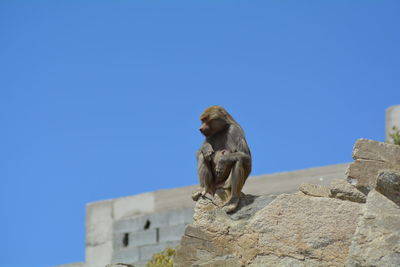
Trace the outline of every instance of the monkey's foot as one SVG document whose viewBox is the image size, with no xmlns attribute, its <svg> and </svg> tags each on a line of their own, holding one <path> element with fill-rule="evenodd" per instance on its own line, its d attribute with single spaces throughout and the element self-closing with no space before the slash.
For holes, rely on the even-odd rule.
<svg viewBox="0 0 400 267">
<path fill-rule="evenodd" d="M 226 213 L 230 213 L 234 212 L 237 208 L 239 204 L 240 200 L 239 198 L 233 198 L 225 204 L 223 208 L 223 209 Z"/>
<path fill-rule="evenodd" d="M 203 195 L 203 191 L 201 190 L 197 190 L 199 191 L 195 191 L 192 195 L 192 199 L 195 201 L 196 201 Z"/>
</svg>

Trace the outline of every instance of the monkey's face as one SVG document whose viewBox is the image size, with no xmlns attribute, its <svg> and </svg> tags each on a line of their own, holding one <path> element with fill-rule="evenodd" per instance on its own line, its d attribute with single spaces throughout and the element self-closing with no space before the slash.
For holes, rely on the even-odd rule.
<svg viewBox="0 0 400 267">
<path fill-rule="evenodd" d="M 215 134 L 226 128 L 227 124 L 228 123 L 224 120 L 220 118 L 213 119 L 209 120 L 208 118 L 203 118 L 201 119 L 202 123 L 200 129 L 199 129 L 202 134 L 207 137 L 213 136 Z"/>
</svg>

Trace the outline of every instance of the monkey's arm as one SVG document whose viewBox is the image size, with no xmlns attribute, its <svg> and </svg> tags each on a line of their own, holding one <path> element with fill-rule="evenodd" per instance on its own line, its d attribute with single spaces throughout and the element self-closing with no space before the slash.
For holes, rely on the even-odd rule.
<svg viewBox="0 0 400 267">
<path fill-rule="evenodd" d="M 251 160 L 251 156 L 248 154 L 244 152 L 238 151 L 239 152 L 234 152 L 221 156 L 220 161 L 223 163 L 233 163 L 237 161 L 240 161 L 247 162 Z"/>
<path fill-rule="evenodd" d="M 231 127 L 229 136 L 232 137 L 228 141 L 227 147 L 231 152 L 221 155 L 221 156 L 216 164 L 215 170 L 218 175 L 222 174 L 227 166 L 231 166 L 237 162 L 241 162 L 241 165 L 246 166 L 245 169 L 251 170 L 251 155 L 250 150 L 246 141 L 242 130 L 238 127 Z"/>
<path fill-rule="evenodd" d="M 230 151 L 230 153 L 224 154 L 221 158 L 222 161 L 232 163 L 236 161 L 242 160 L 243 161 L 251 161 L 251 155 L 249 147 L 245 139 L 244 134 L 241 128 L 233 126 L 230 130 L 230 134 L 231 138 L 228 141 L 228 147 Z"/>
<path fill-rule="evenodd" d="M 205 160 L 209 161 L 210 159 L 211 161 L 211 157 L 214 152 L 213 148 L 212 148 L 211 144 L 206 141 L 205 141 L 201 147 L 199 151 L 199 152 L 203 154 Z"/>
</svg>

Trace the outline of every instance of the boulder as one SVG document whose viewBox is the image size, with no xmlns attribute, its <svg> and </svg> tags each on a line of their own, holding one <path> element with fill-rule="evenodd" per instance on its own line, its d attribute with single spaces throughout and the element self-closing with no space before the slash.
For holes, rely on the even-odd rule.
<svg viewBox="0 0 400 267">
<path fill-rule="evenodd" d="M 343 266 L 347 258 L 349 245 L 356 228 L 357 219 L 363 204 L 329 198 L 318 198 L 299 194 L 289 195 L 285 194 L 279 196 L 271 202 L 269 197 L 245 196 L 245 199 L 255 199 L 237 211 L 251 211 L 251 215 L 237 217 L 225 213 L 216 201 L 206 198 L 199 200 L 196 205 L 193 224 L 188 226 L 183 237 L 175 259 L 176 266 L 220 266 L 221 261 L 228 260 L 232 266 Z M 258 207 L 251 208 L 254 204 Z"/>
<path fill-rule="evenodd" d="M 398 205 L 400 205 L 400 172 L 397 172 L 389 170 L 383 170 L 378 174 L 376 186 L 376 190 L 378 191 L 384 195 Z"/>
<path fill-rule="evenodd" d="M 377 175 L 381 170 L 390 169 L 400 171 L 400 146 L 366 139 L 359 139 L 355 144 L 353 150 L 353 156 L 354 162 L 350 164 L 346 172 L 347 179 L 359 189 L 365 193 L 367 193 L 375 187 Z"/>
<path fill-rule="evenodd" d="M 328 186 L 312 184 L 301 184 L 299 188 L 300 191 L 305 194 L 310 196 L 319 197 L 329 197 L 330 195 L 330 190 Z"/>
<path fill-rule="evenodd" d="M 336 198 L 338 199 L 361 203 L 365 203 L 366 199 L 366 195 L 359 190 L 354 186 L 347 181 L 343 179 L 334 179 L 329 186 L 324 185 L 308 184 L 304 184 L 300 185 L 299 189 L 303 194 L 316 197 Z"/>
<path fill-rule="evenodd" d="M 351 267 L 362 266 L 400 266 L 400 207 L 396 204 L 374 189 L 369 193 L 365 207 L 363 216 L 360 217 L 356 231 L 350 247 L 350 251 L 347 266 Z"/>
<path fill-rule="evenodd" d="M 351 202 L 365 203 L 366 201 L 366 195 L 359 190 L 354 186 L 347 181 L 343 179 L 334 179 L 329 186 L 330 192 L 330 197 L 344 200 L 353 201 Z"/>
</svg>

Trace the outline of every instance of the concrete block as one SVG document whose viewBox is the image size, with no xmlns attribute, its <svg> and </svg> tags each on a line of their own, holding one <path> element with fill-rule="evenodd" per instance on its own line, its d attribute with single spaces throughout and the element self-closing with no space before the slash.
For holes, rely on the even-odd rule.
<svg viewBox="0 0 400 267">
<path fill-rule="evenodd" d="M 184 209 L 180 211 L 172 211 L 168 219 L 168 225 L 170 226 L 183 224 L 187 224 L 192 223 L 193 219 L 194 211 L 194 209 L 190 208 L 188 209 Z"/>
<path fill-rule="evenodd" d="M 178 242 L 164 242 L 166 243 L 161 243 L 153 245 L 142 246 L 139 248 L 140 258 L 141 261 L 146 261 L 151 259 L 153 255 L 153 254 L 158 253 L 166 249 L 167 248 L 174 248 L 180 243 Z"/>
<path fill-rule="evenodd" d="M 150 224 L 150 226 L 146 228 L 150 228 L 151 224 L 150 219 L 148 224 L 147 222 L 148 218 L 148 215 L 138 215 L 133 217 L 116 221 L 115 220 L 113 225 L 114 233 L 123 233 L 130 232 L 141 231 L 145 230 L 147 225 Z"/>
<path fill-rule="evenodd" d="M 155 196 L 155 212 L 161 212 L 174 210 L 178 210 L 186 208 L 194 208 L 196 202 L 192 201 L 191 197 L 192 193 L 200 186 L 195 185 L 189 186 L 179 188 L 164 190 L 159 190 L 154 192 Z"/>
<path fill-rule="evenodd" d="M 392 142 L 392 138 L 389 135 L 393 133 L 392 128 L 394 126 L 395 126 L 400 129 L 400 105 L 396 105 L 398 106 L 392 106 L 386 109 L 386 118 L 385 137 L 385 141 L 388 142 Z"/>
<path fill-rule="evenodd" d="M 129 233 L 114 233 L 113 238 L 113 247 L 114 251 L 120 249 L 127 247 L 129 244 Z"/>
<path fill-rule="evenodd" d="M 123 248 L 115 249 L 113 253 L 112 259 L 112 263 L 122 262 L 125 263 L 134 263 L 138 261 L 139 261 L 139 248 L 137 247 L 126 247 L 128 248 Z"/>
<path fill-rule="evenodd" d="M 137 195 L 120 198 L 114 200 L 113 205 L 113 210 L 114 220 L 118 220 L 132 216 L 145 213 L 150 213 L 154 212 L 154 191 L 149 193 L 145 193 Z"/>
<path fill-rule="evenodd" d="M 185 230 L 186 224 L 179 224 L 181 225 L 177 225 L 166 227 L 160 228 L 159 231 L 159 242 L 178 241 L 182 238 L 183 235 Z"/>
<path fill-rule="evenodd" d="M 86 246 L 95 246 L 111 241 L 112 235 L 112 224 L 113 220 L 112 215 L 112 200 L 100 201 L 102 202 L 89 203 L 86 207 Z"/>
<path fill-rule="evenodd" d="M 150 223 L 149 229 L 150 228 L 152 229 L 164 227 L 169 225 L 170 218 L 173 214 L 169 212 L 157 212 L 159 213 L 154 213 L 149 215 L 146 217 Z"/>
<path fill-rule="evenodd" d="M 161 228 L 169 226 L 192 223 L 193 219 L 194 210 L 190 208 L 178 211 L 174 211 L 141 215 L 116 221 L 113 223 L 114 234 L 133 232 L 139 231 L 137 232 L 143 231 L 147 229 L 154 229 Z"/>
<path fill-rule="evenodd" d="M 138 232 L 143 231 L 149 229 L 154 229 L 167 226 L 170 220 L 170 215 L 167 211 L 162 213 L 157 213 L 141 215 L 136 216 L 129 218 L 124 219 L 114 222 L 113 228 L 115 233 Z"/>
<path fill-rule="evenodd" d="M 151 229 L 147 230 L 138 232 L 133 232 L 129 233 L 129 245 L 127 246 L 134 246 L 132 247 L 138 246 L 154 244 L 158 243 L 157 242 L 157 235 L 158 237 L 157 229 Z"/>
<path fill-rule="evenodd" d="M 91 267 L 103 267 L 107 264 L 111 262 L 112 258 L 113 251 L 113 247 L 112 241 L 108 241 L 108 242 L 95 246 L 86 246 L 86 264 Z"/>
</svg>

